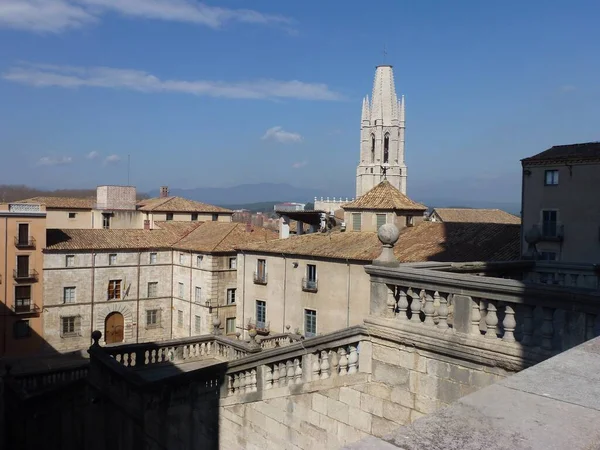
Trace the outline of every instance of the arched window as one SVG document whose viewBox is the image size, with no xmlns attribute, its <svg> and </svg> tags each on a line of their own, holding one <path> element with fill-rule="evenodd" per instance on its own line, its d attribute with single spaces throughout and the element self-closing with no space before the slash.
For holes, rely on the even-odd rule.
<svg viewBox="0 0 600 450">
<path fill-rule="evenodd" d="M 386 134 L 384 138 L 384 146 L 383 159 L 383 163 L 388 163 L 389 161 L 389 134 Z"/>
<path fill-rule="evenodd" d="M 374 163 L 375 161 L 375 137 L 373 133 L 371 136 L 371 163 Z"/>
</svg>

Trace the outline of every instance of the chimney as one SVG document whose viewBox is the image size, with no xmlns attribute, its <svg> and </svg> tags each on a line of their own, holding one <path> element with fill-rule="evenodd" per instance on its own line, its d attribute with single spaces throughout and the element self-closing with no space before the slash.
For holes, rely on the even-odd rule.
<svg viewBox="0 0 600 450">
<path fill-rule="evenodd" d="M 169 190 L 168 186 L 161 186 L 160 189 L 160 198 L 165 198 L 169 196 Z"/>
<path fill-rule="evenodd" d="M 252 225 L 250 221 L 249 220 L 246 224 L 246 232 L 248 232 L 248 233 L 252 231 Z"/>
</svg>

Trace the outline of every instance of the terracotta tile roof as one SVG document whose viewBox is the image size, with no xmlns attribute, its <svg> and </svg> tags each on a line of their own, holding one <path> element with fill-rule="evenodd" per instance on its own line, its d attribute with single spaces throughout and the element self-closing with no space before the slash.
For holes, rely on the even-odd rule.
<svg viewBox="0 0 600 450">
<path fill-rule="evenodd" d="M 246 224 L 217 222 L 154 222 L 159 228 L 151 230 L 129 229 L 120 230 L 88 229 L 52 229 L 47 231 L 47 251 L 108 250 L 170 248 L 203 252 L 233 252 L 235 247 L 239 245 L 276 239 L 278 235 L 276 232 L 259 227 L 252 227 L 251 232 L 246 232 Z"/>
<path fill-rule="evenodd" d="M 540 153 L 522 160 L 522 163 L 538 163 L 556 160 L 560 161 L 589 160 L 600 160 L 600 142 L 589 142 L 587 143 L 583 143 L 563 145 L 554 146 Z"/>
<path fill-rule="evenodd" d="M 229 213 L 233 214 L 233 211 L 228 209 L 217 206 L 191 200 L 180 197 L 165 197 L 163 198 L 153 198 L 141 200 L 137 203 L 139 211 L 156 212 L 188 212 L 192 213 L 196 212 L 201 213 Z"/>
<path fill-rule="evenodd" d="M 520 226 L 509 224 L 456 223 L 442 223 L 424 222 L 416 226 L 404 228 L 394 251 L 400 262 L 439 261 L 443 262 L 492 261 L 515 260 L 519 258 L 520 248 Z M 241 250 L 262 253 L 284 254 L 338 259 L 343 260 L 347 259 L 369 262 L 376 258 L 381 253 L 381 245 L 375 232 L 347 232 L 336 231 L 329 233 L 316 233 L 273 241 L 266 244 L 253 244 L 239 247 Z"/>
<path fill-rule="evenodd" d="M 412 200 L 403 194 L 386 180 L 384 180 L 372 189 L 357 199 L 352 202 L 341 205 L 345 209 L 359 209 L 363 210 L 367 209 L 390 210 L 420 210 L 425 211 L 427 208 L 423 205 Z"/>
<path fill-rule="evenodd" d="M 45 205 L 47 209 L 57 208 L 58 209 L 92 209 L 96 202 L 96 198 L 83 198 L 61 197 L 46 197 L 40 196 L 18 201 L 18 203 L 37 203 Z"/>
<path fill-rule="evenodd" d="M 521 219 L 518 217 L 498 209 L 480 209 L 458 208 L 436 208 L 431 212 L 434 214 L 444 223 L 485 223 L 521 224 Z"/>
</svg>

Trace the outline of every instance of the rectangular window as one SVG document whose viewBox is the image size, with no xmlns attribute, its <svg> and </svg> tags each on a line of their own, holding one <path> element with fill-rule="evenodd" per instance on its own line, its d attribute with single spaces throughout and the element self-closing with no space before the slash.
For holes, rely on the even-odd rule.
<svg viewBox="0 0 600 450">
<path fill-rule="evenodd" d="M 185 258 L 184 253 L 179 253 L 179 263 L 180 265 L 184 265 Z"/>
<path fill-rule="evenodd" d="M 31 336 L 31 330 L 29 320 L 19 320 L 14 323 L 13 327 L 14 339 L 22 339 Z"/>
<path fill-rule="evenodd" d="M 75 303 L 76 301 L 76 288 L 74 287 L 65 287 L 63 290 L 63 301 L 65 304 L 68 303 Z"/>
<path fill-rule="evenodd" d="M 14 307 L 16 312 L 27 312 L 31 311 L 31 286 L 27 285 L 28 286 L 15 286 L 15 303 Z"/>
<path fill-rule="evenodd" d="M 540 260 L 545 261 L 555 261 L 557 260 L 557 256 L 556 252 L 540 252 Z"/>
<path fill-rule="evenodd" d="M 227 318 L 226 321 L 226 334 L 234 334 L 236 331 L 236 318 L 234 317 L 230 318 Z"/>
<path fill-rule="evenodd" d="M 255 282 L 260 283 L 266 283 L 267 278 L 266 265 L 266 260 L 264 259 L 258 259 L 257 262 L 257 267 L 255 277 Z"/>
<path fill-rule="evenodd" d="M 201 255 L 197 255 L 196 261 L 196 265 L 198 268 L 202 266 L 201 265 L 203 260 L 203 256 Z"/>
<path fill-rule="evenodd" d="M 227 304 L 230 305 L 235 304 L 236 300 L 236 289 L 234 288 L 231 288 L 227 289 Z"/>
<path fill-rule="evenodd" d="M 230 257 L 228 263 L 229 270 L 230 269 L 236 269 L 237 267 L 237 258 L 235 257 Z"/>
<path fill-rule="evenodd" d="M 317 280 L 317 270 L 316 265 L 312 264 L 307 264 L 307 280 L 309 281 L 316 282 Z"/>
<path fill-rule="evenodd" d="M 256 300 L 256 327 L 259 329 L 265 329 L 266 327 L 266 301 Z"/>
<path fill-rule="evenodd" d="M 414 224 L 414 220 L 413 216 L 406 216 L 406 226 L 408 227 L 412 227 Z"/>
<path fill-rule="evenodd" d="M 184 315 L 182 310 L 178 310 L 178 325 L 179 327 L 183 327 L 184 321 Z"/>
<path fill-rule="evenodd" d="M 156 327 L 160 325 L 160 314 L 159 310 L 154 309 L 156 310 L 147 310 L 146 313 L 146 326 L 149 327 Z"/>
<path fill-rule="evenodd" d="M 66 256 L 65 265 L 67 267 L 74 267 L 75 265 L 75 256 L 73 255 L 68 255 Z"/>
<path fill-rule="evenodd" d="M 67 317 L 61 317 L 61 336 L 75 336 L 79 334 L 80 328 L 80 320 L 78 316 L 71 316 Z"/>
<path fill-rule="evenodd" d="M 554 185 L 558 185 L 559 183 L 559 171 L 557 170 L 546 170 L 545 173 L 545 185 L 547 186 Z"/>
<path fill-rule="evenodd" d="M 110 229 L 110 214 L 104 213 L 102 214 L 103 220 L 103 229 Z"/>
<path fill-rule="evenodd" d="M 304 312 L 304 329 L 306 337 L 314 337 L 317 332 L 317 313 L 315 310 L 305 309 Z"/>
<path fill-rule="evenodd" d="M 21 245 L 25 245 L 25 246 L 29 244 L 29 224 L 25 223 L 21 223 L 19 224 L 18 225 L 18 243 Z"/>
<path fill-rule="evenodd" d="M 173 213 L 167 213 L 166 216 L 166 220 L 168 221 L 172 221 L 173 219 Z"/>
<path fill-rule="evenodd" d="M 109 254 L 109 265 L 116 265 L 117 255 L 115 254 Z"/>
<path fill-rule="evenodd" d="M 195 302 L 197 303 L 201 303 L 201 287 L 196 286 L 195 289 Z"/>
<path fill-rule="evenodd" d="M 180 298 L 184 298 L 184 284 L 180 282 L 178 284 L 178 297 Z"/>
<path fill-rule="evenodd" d="M 109 281 L 108 290 L 108 299 L 111 300 L 117 299 L 121 299 L 121 280 L 111 280 Z"/>
<path fill-rule="evenodd" d="M 386 214 L 376 214 L 376 226 L 378 231 L 382 225 L 386 224 L 387 220 L 387 218 Z"/>
<path fill-rule="evenodd" d="M 197 334 L 201 334 L 202 322 L 201 316 L 197 315 L 195 315 L 195 331 Z"/>
<path fill-rule="evenodd" d="M 27 255 L 18 255 L 17 258 L 17 277 L 20 278 L 25 278 L 29 277 L 29 256 Z"/>
<path fill-rule="evenodd" d="M 218 214 L 212 214 L 212 221 L 218 221 Z"/>
<path fill-rule="evenodd" d="M 154 298 L 158 297 L 158 282 L 148 282 L 147 289 L 148 298 Z"/>
<path fill-rule="evenodd" d="M 150 253 L 149 258 L 149 263 L 152 264 L 156 264 L 157 262 L 157 253 L 153 252 L 154 253 Z"/>
<path fill-rule="evenodd" d="M 198 213 L 192 213 L 191 216 L 191 221 L 198 221 Z"/>
<path fill-rule="evenodd" d="M 546 237 L 556 237 L 558 229 L 557 216 L 557 210 L 542 210 L 542 235 Z"/>
<path fill-rule="evenodd" d="M 361 214 L 359 213 L 352 213 L 352 221 L 353 231 L 361 231 Z"/>
<path fill-rule="evenodd" d="M 68 215 L 69 219 L 75 219 L 76 217 L 76 213 L 72 212 L 69 212 Z"/>
</svg>

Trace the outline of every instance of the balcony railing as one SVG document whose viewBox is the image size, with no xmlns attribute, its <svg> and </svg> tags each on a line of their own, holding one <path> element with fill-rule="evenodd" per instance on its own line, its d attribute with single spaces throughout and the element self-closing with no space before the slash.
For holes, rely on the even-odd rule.
<svg viewBox="0 0 600 450">
<path fill-rule="evenodd" d="M 547 221 L 539 224 L 539 228 L 541 232 L 541 236 L 542 240 L 547 241 L 562 241 L 564 236 L 564 226 L 562 223 L 554 221 Z"/>
<path fill-rule="evenodd" d="M 302 283 L 302 290 L 308 292 L 317 292 L 318 290 L 318 284 L 317 280 L 307 279 L 308 278 L 303 278 Z"/>
<path fill-rule="evenodd" d="M 15 246 L 18 248 L 35 248 L 36 244 L 36 242 L 35 238 L 29 236 L 25 237 L 19 236 L 15 236 Z"/>
<path fill-rule="evenodd" d="M 268 321 L 256 321 L 253 319 L 249 319 L 247 323 L 247 328 L 248 330 L 252 329 L 256 329 L 257 333 L 260 335 L 268 335 L 270 332 L 270 322 Z"/>
<path fill-rule="evenodd" d="M 38 279 L 38 273 L 36 270 L 32 269 L 24 270 L 14 269 L 13 274 L 13 278 L 17 281 L 37 281 Z"/>
<path fill-rule="evenodd" d="M 31 303 L 31 300 L 17 300 L 15 304 L 12 307 L 15 314 L 33 314 L 39 312 L 39 307 L 33 303 Z"/>
<path fill-rule="evenodd" d="M 265 273 L 254 272 L 254 282 L 255 284 L 259 284 L 266 285 L 267 283 L 267 274 Z"/>
</svg>

